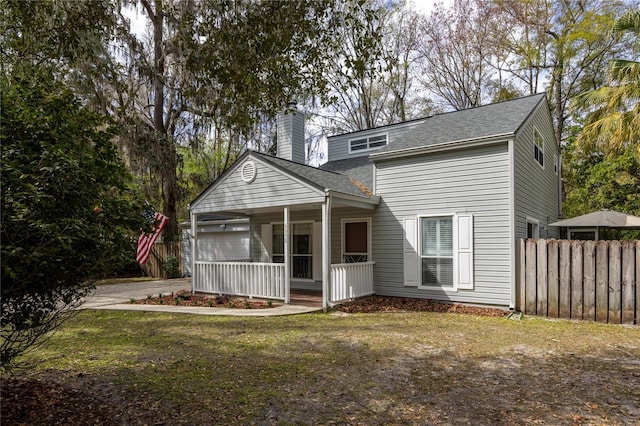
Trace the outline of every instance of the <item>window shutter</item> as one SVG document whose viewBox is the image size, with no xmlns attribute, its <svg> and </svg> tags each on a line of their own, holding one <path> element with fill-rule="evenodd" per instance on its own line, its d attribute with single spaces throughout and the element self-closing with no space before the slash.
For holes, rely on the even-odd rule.
<svg viewBox="0 0 640 426">
<path fill-rule="evenodd" d="M 261 224 L 261 258 L 262 262 L 271 262 L 272 233 L 272 224 Z"/>
<path fill-rule="evenodd" d="M 313 279 L 316 281 L 322 281 L 322 222 L 316 220 L 313 224 L 312 246 L 313 267 L 312 265 L 313 273 Z"/>
<path fill-rule="evenodd" d="M 416 226 L 417 222 L 416 218 L 408 218 L 404 220 L 404 286 L 418 287 L 418 267 L 417 244 L 417 231 Z"/>
<path fill-rule="evenodd" d="M 457 216 L 456 243 L 455 261 L 456 259 L 456 281 L 458 289 L 468 290 L 472 290 L 474 286 L 473 277 L 473 215 L 461 214 Z"/>
</svg>

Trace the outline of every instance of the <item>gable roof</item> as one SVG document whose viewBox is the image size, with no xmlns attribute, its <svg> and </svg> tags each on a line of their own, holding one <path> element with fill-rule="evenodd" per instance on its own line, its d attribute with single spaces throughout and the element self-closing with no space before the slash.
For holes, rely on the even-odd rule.
<svg viewBox="0 0 640 426">
<path fill-rule="evenodd" d="M 426 119 L 397 140 L 390 140 L 388 145 L 371 155 L 374 159 L 377 155 L 441 144 L 502 136 L 514 135 L 529 117 L 541 102 L 546 102 L 546 94 L 536 94 L 527 97 L 485 105 L 469 109 L 438 114 Z"/>
<path fill-rule="evenodd" d="M 364 198 L 370 198 L 371 192 L 369 188 L 363 183 L 358 184 L 359 182 L 349 176 L 336 172 L 305 165 L 269 155 L 251 151 L 251 154 L 264 161 L 285 172 L 294 176 L 303 181 L 322 190 L 332 191 Z"/>
<path fill-rule="evenodd" d="M 572 218 L 563 220 L 549 224 L 550 226 L 565 227 L 600 227 L 623 228 L 640 228 L 640 217 L 626 214 L 611 210 L 601 210 Z"/>
</svg>

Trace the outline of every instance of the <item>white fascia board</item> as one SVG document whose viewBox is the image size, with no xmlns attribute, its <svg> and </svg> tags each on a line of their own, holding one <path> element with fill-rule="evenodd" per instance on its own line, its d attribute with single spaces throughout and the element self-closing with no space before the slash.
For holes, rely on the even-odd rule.
<svg viewBox="0 0 640 426">
<path fill-rule="evenodd" d="M 378 204 L 379 206 L 380 198 L 381 197 L 373 195 L 368 198 L 365 198 L 343 193 L 329 190 L 328 189 L 325 193 L 327 197 L 331 197 L 336 200 L 339 200 L 339 202 L 346 203 L 352 206 L 361 208 L 370 209 L 374 209 Z"/>
<path fill-rule="evenodd" d="M 513 133 L 507 133 L 505 134 L 495 135 L 487 137 L 472 139 L 452 141 L 443 143 L 403 149 L 381 153 L 372 153 L 369 157 L 373 160 L 380 160 L 398 158 L 430 153 L 459 149 L 463 149 L 499 143 L 504 143 L 508 142 L 509 138 L 513 137 Z"/>
</svg>

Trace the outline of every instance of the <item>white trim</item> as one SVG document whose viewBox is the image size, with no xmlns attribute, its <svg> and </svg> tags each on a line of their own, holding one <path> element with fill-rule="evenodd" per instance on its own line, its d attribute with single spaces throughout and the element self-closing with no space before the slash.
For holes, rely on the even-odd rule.
<svg viewBox="0 0 640 426">
<path fill-rule="evenodd" d="M 546 146 L 545 140 L 543 134 L 539 131 L 535 125 L 533 125 L 533 129 L 532 148 L 538 147 L 538 150 L 538 151 L 542 153 L 542 164 L 540 164 L 540 161 L 533 156 L 533 160 L 544 170 L 546 161 L 545 144 Z M 536 143 L 536 134 L 539 135 L 542 142 L 542 147 L 539 147 Z"/>
<path fill-rule="evenodd" d="M 195 288 L 194 284 L 197 280 L 196 274 L 197 274 L 195 266 L 197 253 L 197 213 L 191 213 L 191 233 L 192 237 L 191 242 L 191 285 L 192 293 L 195 293 Z"/>
<path fill-rule="evenodd" d="M 527 216 L 525 220 L 525 228 L 527 235 L 528 233 L 528 224 L 530 223 L 536 225 L 537 232 L 538 236 L 527 237 L 528 238 L 540 238 L 540 224 L 539 220 L 529 216 Z"/>
<path fill-rule="evenodd" d="M 376 196 L 377 192 L 377 168 L 375 163 L 371 162 L 372 168 L 372 186 L 371 190 L 372 192 L 372 196 Z"/>
<path fill-rule="evenodd" d="M 336 198 L 342 201 L 352 201 L 354 207 L 369 209 L 374 209 L 378 205 L 380 201 L 380 197 L 375 195 L 371 195 L 370 197 L 366 198 L 344 193 L 331 190 L 326 190 L 325 195 L 333 197 L 331 198 Z"/>
<path fill-rule="evenodd" d="M 348 152 L 350 154 L 356 154 L 366 152 L 375 151 L 385 147 L 389 144 L 389 140 L 388 133 L 376 133 L 378 134 L 373 134 L 369 136 L 364 136 L 353 138 L 347 140 Z M 351 144 L 352 141 L 362 140 L 367 139 L 367 149 L 353 150 L 352 151 Z M 370 146 L 372 137 L 373 138 L 384 136 L 385 138 L 385 144 L 382 146 L 371 148 Z"/>
<path fill-rule="evenodd" d="M 345 223 L 356 223 L 367 222 L 367 262 L 371 261 L 372 243 L 372 217 L 365 217 L 363 218 L 349 218 L 341 219 L 341 250 L 340 263 L 344 263 L 345 247 Z"/>
<path fill-rule="evenodd" d="M 323 248 L 322 253 L 322 302 L 323 310 L 326 311 L 330 304 L 331 297 L 328 290 L 331 288 L 331 218 L 332 200 L 331 196 L 327 196 L 322 206 L 322 222 L 323 226 L 322 231 L 322 244 Z"/>
<path fill-rule="evenodd" d="M 515 139 L 510 139 L 508 145 L 509 189 L 509 233 L 510 237 L 509 254 L 510 260 L 509 265 L 510 287 L 510 309 L 515 309 L 516 299 L 516 282 L 517 278 L 516 273 L 516 241 L 515 237 L 516 233 L 515 222 L 515 146 Z"/>
<path fill-rule="evenodd" d="M 446 213 L 430 214 L 418 214 L 416 217 L 417 245 L 418 269 L 418 289 L 429 290 L 447 291 L 457 293 L 457 281 L 456 277 L 457 273 L 457 262 L 456 255 L 458 242 L 457 227 L 457 213 Z M 453 270 L 452 281 L 452 287 L 438 286 L 428 286 L 422 285 L 422 234 L 421 219 L 430 217 L 451 217 L 452 223 L 452 266 Z"/>
<path fill-rule="evenodd" d="M 430 145 L 401 149 L 385 152 L 373 153 L 369 155 L 372 160 L 398 158 L 436 152 L 475 147 L 508 142 L 507 138 L 515 136 L 513 133 L 506 133 L 497 135 L 479 138 L 464 140 L 459 140 Z"/>
<path fill-rule="evenodd" d="M 284 235 L 284 256 L 285 290 L 285 298 L 284 303 L 288 304 L 290 301 L 291 273 L 290 244 L 289 240 L 290 236 L 290 225 L 289 221 L 290 217 L 289 207 L 283 207 L 284 213 L 284 221 L 283 225 Z"/>
</svg>

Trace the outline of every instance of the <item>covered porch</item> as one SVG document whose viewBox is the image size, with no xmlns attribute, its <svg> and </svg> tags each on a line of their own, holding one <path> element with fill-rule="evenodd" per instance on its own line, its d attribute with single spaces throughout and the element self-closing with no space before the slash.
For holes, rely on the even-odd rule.
<svg viewBox="0 0 640 426">
<path fill-rule="evenodd" d="M 292 290 L 318 292 L 322 297 L 322 307 L 326 309 L 334 303 L 373 294 L 373 272 L 375 263 L 371 251 L 371 236 L 372 214 L 379 202 L 379 198 L 366 193 L 348 180 L 349 187 L 343 181 L 334 182 L 334 188 L 318 184 L 318 180 L 329 178 L 335 180 L 343 176 L 256 153 L 248 153 L 191 204 L 192 262 L 192 291 L 197 292 L 235 295 L 278 300 L 292 304 Z M 250 219 L 249 258 L 219 261 L 200 254 L 209 249 L 198 241 L 198 215 L 215 214 Z M 309 182 L 309 174 L 315 179 Z"/>
</svg>

